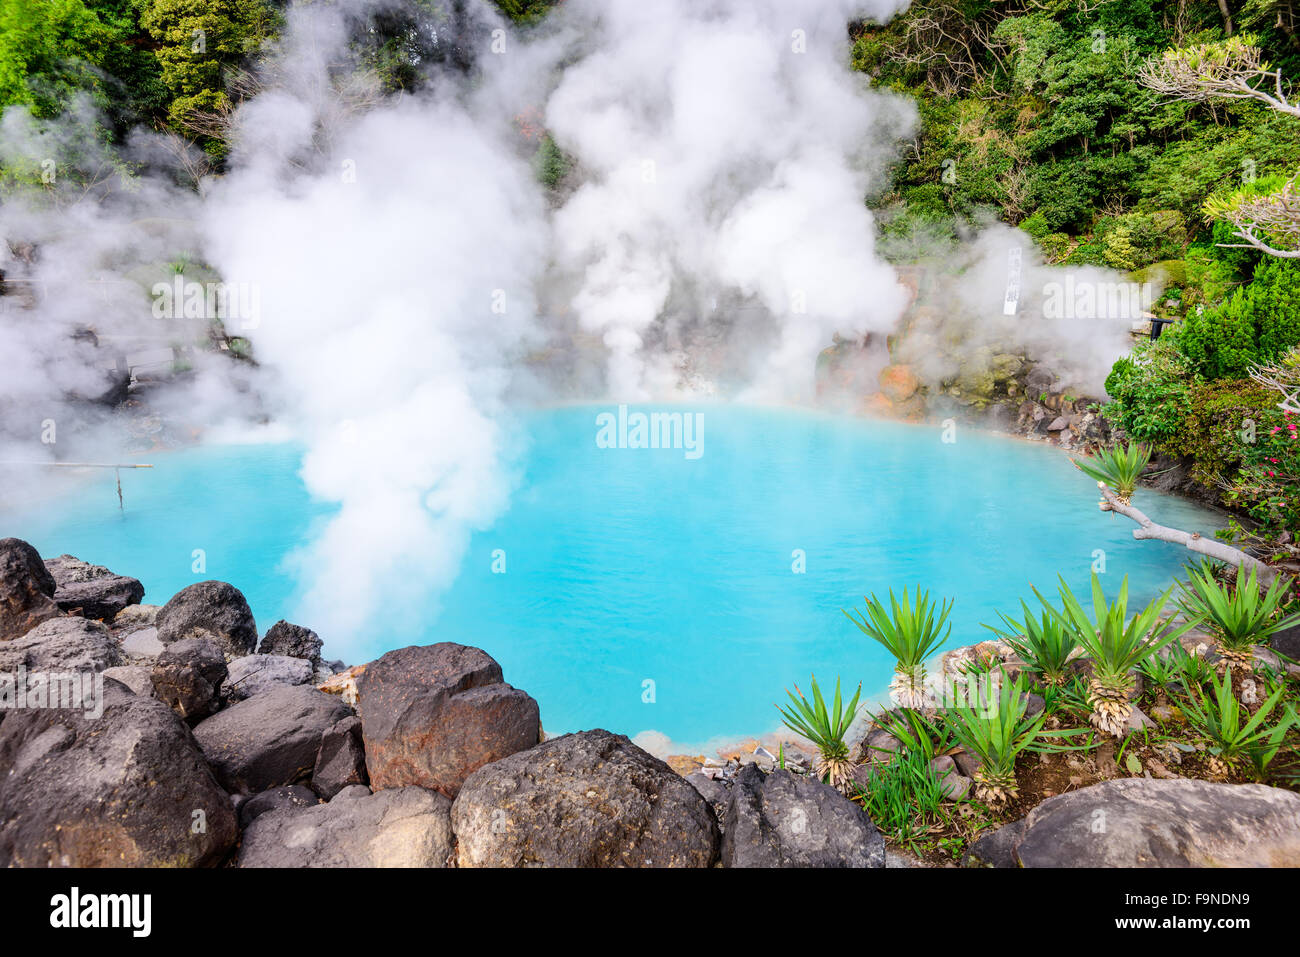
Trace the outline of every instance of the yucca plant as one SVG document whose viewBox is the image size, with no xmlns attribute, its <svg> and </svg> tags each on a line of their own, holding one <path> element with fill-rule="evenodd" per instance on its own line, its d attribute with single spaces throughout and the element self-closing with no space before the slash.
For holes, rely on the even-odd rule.
<svg viewBox="0 0 1300 957">
<path fill-rule="evenodd" d="M 832 705 L 828 708 L 814 675 L 811 683 L 812 701 L 807 700 L 796 684 L 794 693 L 786 690 L 791 702 L 789 710 L 776 705 L 783 717 L 785 726 L 806 738 L 817 748 L 818 756 L 814 769 L 820 778 L 839 790 L 844 791 L 851 776 L 852 766 L 845 737 L 856 715 L 861 688 L 861 684 L 846 708 L 842 706 L 840 681 L 837 677 Z"/>
<path fill-rule="evenodd" d="M 1121 503 L 1128 506 L 1137 487 L 1141 476 L 1150 459 L 1150 450 L 1141 444 L 1130 442 L 1125 447 L 1116 446 L 1099 451 L 1089 459 L 1071 461 L 1085 474 L 1097 481 L 1099 486 L 1109 486 Z M 1103 500 L 1101 504 L 1104 509 L 1109 505 Z"/>
<path fill-rule="evenodd" d="M 1167 690 L 1173 685 L 1181 683 L 1184 675 L 1184 663 L 1176 654 L 1181 645 L 1171 647 L 1168 654 L 1154 653 L 1148 655 L 1138 666 L 1138 671 L 1149 685 Z"/>
<path fill-rule="evenodd" d="M 890 589 L 888 607 L 874 595 L 865 599 L 867 610 L 856 617 L 848 611 L 841 610 L 858 629 L 885 647 L 896 659 L 895 675 L 890 685 L 891 698 L 900 706 L 906 708 L 923 708 L 926 704 L 922 667 L 926 658 L 945 642 L 951 631 L 951 624 L 945 631 L 944 626 L 953 606 L 952 600 L 936 603 L 917 585 L 914 603 L 904 587 L 901 604 Z"/>
<path fill-rule="evenodd" d="M 1066 628 L 1058 617 L 1045 610 L 1039 618 L 1035 617 L 1026 603 L 1022 600 L 1023 622 L 1019 622 L 999 612 L 1007 631 L 988 625 L 983 625 L 1008 643 L 1030 671 L 1039 676 L 1046 687 L 1059 687 L 1066 681 L 1068 660 L 1079 644 L 1072 631 Z"/>
<path fill-rule="evenodd" d="M 968 703 L 960 701 L 943 713 L 945 722 L 954 737 L 967 752 L 979 758 L 980 764 L 973 777 L 976 799 L 996 805 L 1015 797 L 1018 793 L 1015 765 L 1016 758 L 1041 736 L 1061 736 L 1063 732 L 1044 732 L 1042 728 L 1047 716 L 1045 711 L 1032 718 L 1026 716 L 1027 698 L 1024 694 L 1024 677 L 1019 675 L 1015 681 L 1002 680 L 996 708 L 972 708 Z"/>
<path fill-rule="evenodd" d="M 1264 643 L 1272 634 L 1300 622 L 1300 614 L 1280 618 L 1277 613 L 1286 598 L 1289 583 L 1279 575 L 1265 591 L 1261 591 L 1256 569 L 1252 567 L 1247 573 L 1238 567 L 1235 586 L 1222 585 L 1207 568 L 1197 569 L 1188 567 L 1188 582 L 1179 584 L 1182 592 L 1179 603 L 1188 616 L 1200 618 L 1216 636 L 1219 654 L 1225 670 L 1236 668 L 1250 672 L 1254 667 L 1253 645 Z"/>
<path fill-rule="evenodd" d="M 1116 600 L 1107 603 L 1098 575 L 1094 572 L 1091 579 L 1094 615 L 1089 616 L 1061 577 L 1058 588 L 1064 611 L 1060 611 L 1034 589 L 1042 604 L 1061 620 L 1093 663 L 1093 674 L 1088 687 L 1088 700 L 1091 710 L 1090 721 L 1101 732 L 1122 738 L 1133 709 L 1128 699 L 1135 687 L 1132 671 L 1147 658 L 1178 638 L 1197 623 L 1196 618 L 1175 629 L 1159 617 L 1173 590 L 1173 586 L 1132 617 L 1128 618 L 1128 579 L 1124 576 Z"/>
<path fill-rule="evenodd" d="M 1262 776 L 1280 749 L 1288 730 L 1296 719 L 1295 712 L 1288 708 L 1277 724 L 1267 728 L 1266 723 L 1288 689 L 1281 683 L 1251 716 L 1239 703 L 1233 691 L 1231 672 L 1211 677 L 1213 695 L 1205 695 L 1199 686 L 1191 688 L 1182 708 L 1191 726 L 1211 741 L 1210 772 L 1225 777 L 1242 757 L 1250 758 L 1258 776 Z"/>
<path fill-rule="evenodd" d="M 899 740 L 902 752 L 920 754 L 927 762 L 954 749 L 955 743 L 950 729 L 942 722 L 927 716 L 924 712 L 911 709 L 900 709 L 896 711 L 884 710 L 872 716 L 877 726 Z"/>
</svg>

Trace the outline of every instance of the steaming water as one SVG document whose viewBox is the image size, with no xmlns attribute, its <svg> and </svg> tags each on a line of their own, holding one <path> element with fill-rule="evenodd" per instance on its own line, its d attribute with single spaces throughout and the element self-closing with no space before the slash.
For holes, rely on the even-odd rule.
<svg viewBox="0 0 1300 957">
<path fill-rule="evenodd" d="M 939 429 L 759 408 L 704 406 L 703 456 L 691 461 L 682 450 L 598 449 L 595 406 L 532 413 L 522 421 L 522 477 L 510 509 L 492 528 L 474 535 L 461 576 L 422 623 L 377 619 L 360 642 L 340 649 L 326 621 L 303 621 L 326 639 L 326 657 L 345 654 L 350 664 L 407 644 L 451 640 L 483 647 L 503 664 L 506 680 L 537 697 L 548 733 L 600 726 L 632 735 L 653 729 L 683 747 L 774 730 L 783 688 L 815 672 L 824 683 L 839 674 L 871 696 L 884 695 L 892 662 L 839 614 L 869 592 L 919 583 L 956 600 L 952 645 L 983 640 L 996 609 L 1013 610 L 1032 582 L 1047 591 L 1059 570 L 1076 590 L 1086 585 L 1096 551 L 1103 550 L 1108 594 L 1127 573 L 1136 598 L 1148 599 L 1178 571 L 1186 550 L 1131 538 L 1132 523 L 1097 511 L 1095 486 L 1056 451 L 1008 438 L 961 430 L 954 445 L 942 443 Z M 156 470 L 123 473 L 126 513 L 120 516 L 111 475 L 86 481 L 72 496 L 0 518 L 0 534 L 28 538 L 46 557 L 65 552 L 142 579 L 154 604 L 198 579 L 227 579 L 246 593 L 263 631 L 279 617 L 290 617 L 311 572 L 288 557 L 330 514 L 310 500 L 298 476 L 299 449 L 286 445 L 226 445 L 152 456 Z M 1139 499 L 1158 520 L 1211 532 L 1214 516 L 1179 500 L 1146 492 Z M 394 586 L 418 587 L 422 569 L 411 566 Z M 806 573 L 792 571 L 796 548 L 806 554 Z M 206 572 L 192 572 L 195 549 L 205 552 Z M 492 572 L 495 550 L 504 551 L 505 574 Z"/>
</svg>

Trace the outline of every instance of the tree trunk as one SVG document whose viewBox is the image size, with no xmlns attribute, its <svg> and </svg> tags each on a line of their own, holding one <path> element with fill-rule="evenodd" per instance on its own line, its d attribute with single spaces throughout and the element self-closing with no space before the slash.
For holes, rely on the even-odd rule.
<svg viewBox="0 0 1300 957">
<path fill-rule="evenodd" d="M 1267 588 L 1277 577 L 1277 569 L 1241 550 L 1212 538 L 1156 524 L 1142 512 L 1131 505 L 1124 505 L 1110 488 L 1102 486 L 1101 493 L 1104 499 L 1103 509 L 1125 515 L 1140 526 L 1132 532 L 1136 540 L 1156 540 L 1182 545 L 1192 551 L 1241 568 L 1256 568 L 1260 584 Z"/>
<path fill-rule="evenodd" d="M 1227 0 L 1218 0 L 1218 4 L 1224 24 L 1224 28 L 1226 36 L 1230 36 L 1234 33 L 1234 28 L 1230 9 Z"/>
</svg>

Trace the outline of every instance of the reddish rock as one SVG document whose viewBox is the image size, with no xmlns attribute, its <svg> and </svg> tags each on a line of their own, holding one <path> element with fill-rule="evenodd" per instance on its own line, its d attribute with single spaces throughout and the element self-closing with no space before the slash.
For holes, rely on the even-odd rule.
<svg viewBox="0 0 1300 957">
<path fill-rule="evenodd" d="M 892 402 L 902 402 L 913 396 L 920 386 L 920 381 L 910 367 L 906 365 L 897 364 L 884 367 L 879 376 L 880 391 Z"/>
<path fill-rule="evenodd" d="M 875 417 L 891 417 L 894 413 L 893 404 L 882 394 L 878 392 L 868 395 L 862 399 L 858 410 L 860 414 Z"/>
<path fill-rule="evenodd" d="M 368 666 L 357 679 L 358 705 L 371 788 L 377 790 L 415 785 L 455 796 L 468 775 L 482 766 L 538 744 L 541 732 L 538 705 L 529 695 L 504 683 L 500 665 L 482 650 L 453 643 L 440 643 L 429 646 L 413 646 L 390 652 Z"/>
</svg>

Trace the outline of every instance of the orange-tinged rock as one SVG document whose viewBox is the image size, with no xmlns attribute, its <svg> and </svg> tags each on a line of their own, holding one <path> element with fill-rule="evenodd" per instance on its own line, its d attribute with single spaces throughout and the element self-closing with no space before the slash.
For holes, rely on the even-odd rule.
<svg viewBox="0 0 1300 957">
<path fill-rule="evenodd" d="M 704 766 L 705 756 L 671 755 L 665 759 L 670 768 L 680 775 L 685 776 Z"/>
<path fill-rule="evenodd" d="M 894 406 L 886 396 L 878 392 L 865 397 L 862 401 L 860 407 L 861 414 L 880 417 L 892 416 L 894 412 Z"/>
<path fill-rule="evenodd" d="M 358 698 L 358 693 L 355 679 L 364 672 L 367 664 L 361 664 L 347 669 L 331 677 L 317 687 L 321 692 L 340 695 L 346 704 L 355 708 Z"/>
<path fill-rule="evenodd" d="M 920 386 L 920 382 L 918 378 L 909 366 L 901 364 L 886 366 L 881 372 L 878 379 L 881 391 L 891 402 L 902 402 L 914 395 Z"/>
</svg>

